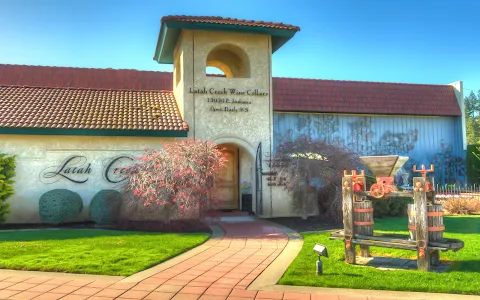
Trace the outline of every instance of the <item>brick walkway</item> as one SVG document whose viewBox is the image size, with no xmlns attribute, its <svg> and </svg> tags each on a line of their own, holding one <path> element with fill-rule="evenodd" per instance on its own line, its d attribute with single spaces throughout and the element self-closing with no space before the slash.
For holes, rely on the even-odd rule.
<svg viewBox="0 0 480 300">
<path fill-rule="evenodd" d="M 138 282 L 90 280 L 78 279 L 74 277 L 64 278 L 55 278 L 39 276 L 6 276 L 0 277 L 0 299 L 72 300 L 147 299 L 155 300 L 170 299 L 188 300 L 192 299 L 213 300 L 281 299 L 338 300 L 366 300 L 367 296 L 344 297 L 330 294 L 309 294 L 269 291 L 254 291 L 245 289 L 282 251 L 288 242 L 288 237 L 281 229 L 267 222 L 245 217 L 234 222 L 220 221 L 220 225 L 225 231 L 224 238 L 206 250 L 165 270 L 155 273 L 151 276 Z"/>
</svg>

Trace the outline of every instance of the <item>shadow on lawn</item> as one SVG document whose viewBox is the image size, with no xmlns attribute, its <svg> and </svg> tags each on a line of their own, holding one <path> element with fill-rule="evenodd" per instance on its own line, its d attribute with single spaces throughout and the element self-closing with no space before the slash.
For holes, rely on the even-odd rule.
<svg viewBox="0 0 480 300">
<path fill-rule="evenodd" d="M 34 241 L 57 240 L 69 240 L 87 238 L 116 237 L 138 235 L 154 235 L 159 233 L 117 231 L 109 230 L 97 230 L 93 229 L 89 230 L 69 229 L 63 229 L 59 230 L 26 230 L 4 231 L 0 231 L 0 242 L 19 242 L 21 241 L 25 242 Z"/>
<path fill-rule="evenodd" d="M 473 272 L 478 273 L 480 270 L 480 260 L 461 260 L 457 261 L 453 261 L 451 266 L 450 267 L 447 271 L 448 272 Z"/>
<path fill-rule="evenodd" d="M 197 220 L 178 220 L 167 223 L 158 221 L 119 221 L 114 224 L 106 226 L 98 226 L 92 222 L 67 223 L 58 225 L 42 224 L 5 224 L 0 227 L 0 241 L 27 241 L 50 240 L 62 240 L 108 236 L 142 235 L 163 233 L 168 234 L 183 234 L 202 233 L 211 234 L 210 227 L 204 222 Z"/>
<path fill-rule="evenodd" d="M 480 234 L 480 217 L 478 216 L 463 217 L 457 216 L 453 216 L 451 217 L 444 217 L 445 231 L 447 233 L 470 234 Z"/>
<path fill-rule="evenodd" d="M 342 275 L 340 276 L 355 277 L 364 277 L 364 276 L 359 274 L 345 273 L 323 273 L 322 276 L 338 276 Z"/>
</svg>

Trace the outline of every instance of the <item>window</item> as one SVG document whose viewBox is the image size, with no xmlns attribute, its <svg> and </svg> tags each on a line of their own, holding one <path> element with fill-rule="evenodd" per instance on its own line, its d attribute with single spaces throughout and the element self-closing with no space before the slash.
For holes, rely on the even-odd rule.
<svg viewBox="0 0 480 300">
<path fill-rule="evenodd" d="M 206 72 L 208 74 L 224 74 L 228 78 L 246 78 L 250 77 L 250 68 L 248 56 L 246 54 L 242 49 L 237 46 L 229 44 L 224 44 L 216 47 L 208 54 L 206 64 L 207 67 Z"/>
</svg>

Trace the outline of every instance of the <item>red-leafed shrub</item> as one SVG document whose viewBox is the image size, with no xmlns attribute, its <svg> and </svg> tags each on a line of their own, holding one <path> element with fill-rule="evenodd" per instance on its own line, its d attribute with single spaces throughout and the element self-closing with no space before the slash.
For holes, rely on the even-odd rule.
<svg viewBox="0 0 480 300">
<path fill-rule="evenodd" d="M 337 222 L 341 222 L 342 216 L 341 180 L 344 170 L 356 170 L 360 165 L 357 155 L 344 149 L 326 143 L 322 141 L 316 141 L 306 137 L 301 137 L 292 142 L 289 142 L 279 145 L 275 153 L 271 158 L 272 171 L 276 172 L 277 177 L 283 178 L 283 184 L 286 190 L 293 195 L 293 207 L 304 219 L 313 209 L 309 207 L 310 199 L 318 198 L 318 210 L 320 215 L 326 219 Z"/>
<path fill-rule="evenodd" d="M 225 165 L 226 159 L 222 151 L 211 141 L 204 142 L 199 139 L 188 139 L 166 143 L 162 149 L 147 149 L 137 162 L 128 172 L 128 178 L 125 189 L 129 197 L 126 201 L 129 216 L 147 214 L 154 215 L 154 219 L 166 221 L 184 219 L 199 219 L 204 217 L 206 212 L 215 207 L 217 200 L 214 192 L 214 181 L 218 179 L 220 172 Z"/>
</svg>

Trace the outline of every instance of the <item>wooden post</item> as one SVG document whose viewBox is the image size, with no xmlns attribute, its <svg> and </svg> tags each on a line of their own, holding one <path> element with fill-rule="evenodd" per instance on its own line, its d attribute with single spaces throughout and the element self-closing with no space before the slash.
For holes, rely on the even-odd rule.
<svg viewBox="0 0 480 300">
<path fill-rule="evenodd" d="M 436 194 L 435 190 L 434 190 L 435 185 L 434 181 L 434 177 L 426 177 L 426 182 L 428 182 L 431 188 L 432 186 L 433 190 L 430 191 L 430 192 L 427 193 L 427 200 L 433 204 L 435 204 L 435 194 Z"/>
<path fill-rule="evenodd" d="M 431 254 L 431 259 L 430 264 L 433 266 L 439 266 L 440 264 L 440 255 L 439 250 L 432 250 L 430 256 Z"/>
<path fill-rule="evenodd" d="M 428 231 L 427 206 L 427 198 L 425 190 L 425 186 L 426 178 L 422 177 L 415 177 L 413 180 L 414 192 L 415 214 L 416 239 L 417 245 L 417 260 L 418 270 L 429 271 L 431 259 L 430 258 L 430 253 L 428 249 L 429 236 Z"/>
<path fill-rule="evenodd" d="M 360 245 L 361 252 L 361 256 L 364 257 L 370 257 L 370 246 L 366 245 Z"/>
<path fill-rule="evenodd" d="M 360 245 L 361 252 L 361 256 L 364 257 L 370 257 L 370 246 L 366 245 Z M 364 188 L 364 191 L 366 191 L 366 180 L 364 176 L 358 178 L 356 179 L 361 181 Z M 371 221 L 373 221 L 373 214 L 372 212 L 372 217 Z M 373 234 L 373 224 L 372 226 L 372 236 Z M 358 197 L 354 196 L 355 200 Z M 373 204 L 371 205 L 372 209 L 373 209 Z"/>
<path fill-rule="evenodd" d="M 342 187 L 343 209 L 344 237 L 345 237 L 344 244 L 345 242 L 345 260 L 347 263 L 354 264 L 356 263 L 356 255 L 355 246 L 352 242 L 355 232 L 354 233 L 353 206 L 353 182 L 351 177 L 342 177 Z"/>
</svg>

